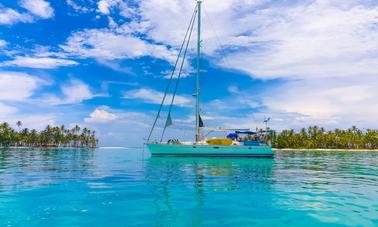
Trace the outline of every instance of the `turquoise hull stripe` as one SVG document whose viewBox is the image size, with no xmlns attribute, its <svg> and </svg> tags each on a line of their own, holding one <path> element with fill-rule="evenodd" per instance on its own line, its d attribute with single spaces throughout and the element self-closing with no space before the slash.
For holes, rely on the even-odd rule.
<svg viewBox="0 0 378 227">
<path fill-rule="evenodd" d="M 253 156 L 260 157 L 273 156 L 273 152 L 271 146 L 229 146 L 207 145 L 194 145 L 172 144 L 156 144 L 152 143 L 147 145 L 148 149 L 153 156 L 223 156 L 229 157 L 232 156 L 238 157 L 243 156 Z"/>
</svg>

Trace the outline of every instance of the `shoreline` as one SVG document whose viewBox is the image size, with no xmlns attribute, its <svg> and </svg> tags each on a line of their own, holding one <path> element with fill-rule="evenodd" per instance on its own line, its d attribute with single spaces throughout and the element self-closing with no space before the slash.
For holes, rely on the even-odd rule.
<svg viewBox="0 0 378 227">
<path fill-rule="evenodd" d="M 6 147 L 0 146 L 0 149 L 7 149 L 5 148 L 12 149 L 100 149 L 104 150 L 109 149 L 129 149 L 129 147 L 48 147 L 40 146 L 34 147 L 16 146 Z"/>
<path fill-rule="evenodd" d="M 28 147 L 22 146 L 14 146 L 6 147 L 0 146 L 0 149 L 97 149 L 101 147 L 61 147 L 45 146 Z"/>
<path fill-rule="evenodd" d="M 333 149 L 315 148 L 311 149 L 301 148 L 272 148 L 272 150 L 277 151 L 347 151 L 345 152 L 352 151 L 377 151 L 378 153 L 378 149 L 339 149 L 335 148 Z"/>
<path fill-rule="evenodd" d="M 11 146 L 13 147 L 4 147 L 0 146 L 0 149 L 99 149 L 103 150 L 114 149 L 118 150 L 127 149 L 131 149 L 127 147 L 42 147 L 44 146 L 38 147 L 26 147 L 22 146 L 18 147 Z M 272 148 L 273 151 L 343 151 L 347 152 L 362 151 L 374 151 L 378 152 L 378 149 L 336 149 L 338 148 L 333 149 L 315 148 L 310 149 L 304 148 Z"/>
</svg>

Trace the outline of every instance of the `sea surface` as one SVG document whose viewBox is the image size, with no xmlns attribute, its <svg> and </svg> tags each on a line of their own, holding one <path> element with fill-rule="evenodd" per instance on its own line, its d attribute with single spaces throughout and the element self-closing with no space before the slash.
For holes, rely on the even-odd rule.
<svg viewBox="0 0 378 227">
<path fill-rule="evenodd" d="M 199 158 L 151 157 L 140 149 L 68 150 L 12 149 L 14 150 L 0 150 L 0 226 L 185 226 L 371 226 L 378 226 L 378 152 L 277 151 L 274 158 Z"/>
</svg>

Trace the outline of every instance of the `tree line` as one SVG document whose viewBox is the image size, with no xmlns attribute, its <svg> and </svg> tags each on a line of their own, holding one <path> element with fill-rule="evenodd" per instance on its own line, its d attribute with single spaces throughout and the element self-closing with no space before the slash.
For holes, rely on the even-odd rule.
<svg viewBox="0 0 378 227">
<path fill-rule="evenodd" d="M 274 132 L 276 131 L 271 131 L 271 136 L 272 146 L 276 148 L 284 148 L 307 149 L 378 149 L 378 130 L 373 130 L 369 129 L 365 130 L 361 130 L 354 126 L 346 130 L 337 129 L 329 131 L 326 131 L 324 128 L 316 126 L 311 126 L 307 128 L 302 128 L 298 133 L 293 130 L 284 130 L 279 133 Z"/>
<path fill-rule="evenodd" d="M 18 146 L 31 147 L 63 147 L 92 148 L 96 147 L 98 143 L 98 139 L 96 137 L 96 132 L 87 128 L 82 128 L 78 125 L 75 125 L 72 129 L 67 128 L 63 125 L 59 126 L 53 126 L 47 125 L 44 130 L 38 131 L 34 129 L 22 128 L 22 122 L 18 121 L 15 125 L 19 128 L 17 129 L 12 128 L 7 122 L 0 123 L 0 147 Z"/>
</svg>

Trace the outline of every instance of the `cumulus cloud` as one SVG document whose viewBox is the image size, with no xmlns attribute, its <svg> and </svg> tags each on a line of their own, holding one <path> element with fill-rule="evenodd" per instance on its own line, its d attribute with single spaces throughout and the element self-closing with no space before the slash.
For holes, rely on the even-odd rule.
<svg viewBox="0 0 378 227">
<path fill-rule="evenodd" d="M 279 11 L 258 12 L 257 16 L 264 18 L 259 29 L 250 31 L 252 35 L 245 37 L 246 41 L 244 50 L 232 53 L 228 56 L 230 64 L 234 67 L 249 73 L 257 78 L 296 78 L 345 77 L 356 75 L 373 76 L 378 72 L 378 56 L 372 53 L 378 52 L 377 38 L 378 40 L 378 31 L 374 25 L 378 22 L 378 7 L 365 7 L 361 4 L 347 5 L 341 1 L 339 5 L 331 4 L 337 1 L 315 1 L 308 5 L 301 5 L 293 8 L 289 7 Z M 256 45 L 260 48 L 252 48 Z"/>
<path fill-rule="evenodd" d="M 143 112 L 131 111 L 127 111 L 111 110 L 106 107 L 99 107 L 95 109 L 100 109 L 104 110 L 109 113 L 116 115 L 117 118 L 106 122 L 97 120 L 90 121 L 91 117 L 85 118 L 83 126 L 96 130 L 98 138 L 99 138 L 100 146 L 140 146 L 143 144 L 144 136 L 147 134 L 148 130 L 151 126 L 152 120 L 151 115 L 147 114 Z"/>
<path fill-rule="evenodd" d="M 16 108 L 12 106 L 10 106 L 0 102 L 0 116 L 3 116 L 13 114 L 16 112 L 17 112 L 17 108 Z"/>
<path fill-rule="evenodd" d="M 278 127 L 306 125 L 312 123 L 343 127 L 351 122 L 358 122 L 364 125 L 376 125 L 378 113 L 377 103 L 378 95 L 374 90 L 377 86 L 378 62 L 378 31 L 377 26 L 378 4 L 373 1 L 356 0 L 352 1 L 330 0 L 298 1 L 246 0 L 230 0 L 228 1 L 203 1 L 203 19 L 202 50 L 206 58 L 219 66 L 243 71 L 252 77 L 263 80 L 280 79 L 276 84 L 263 94 L 243 95 L 232 88 L 228 91 L 237 99 L 238 103 L 231 98 L 213 101 L 210 106 L 226 112 L 236 112 L 239 106 L 255 109 L 259 108 L 266 113 L 247 114 L 243 119 L 259 122 L 266 115 L 272 116 L 272 123 Z M 123 59 L 133 59 L 148 56 L 173 62 L 177 53 L 175 49 L 181 42 L 194 7 L 195 1 L 172 0 L 169 4 L 162 4 L 162 0 L 150 0 L 136 1 L 136 9 L 128 8 L 119 0 L 98 0 L 97 11 L 109 19 L 109 29 L 89 29 L 73 32 L 61 47 L 68 58 L 94 58 L 101 62 L 116 62 Z M 142 100 L 147 103 L 160 103 L 163 94 L 151 89 L 137 89 L 125 92 L 125 98 Z M 8 24 L 33 21 L 32 16 L 0 7 L 0 24 Z M 62 97 L 51 96 L 52 103 L 78 103 L 94 95 L 87 86 L 78 93 L 78 99 L 71 98 L 62 91 Z M 114 14 L 119 12 L 123 14 L 132 12 L 138 14 L 123 24 Z M 190 104 L 191 99 L 184 96 L 180 103 Z M 230 123 L 237 123 L 241 120 L 229 118 Z M 218 123 L 226 122 L 223 117 Z M 80 0 L 66 0 L 72 3 Z"/>
<path fill-rule="evenodd" d="M 110 13 L 110 9 L 109 9 L 114 1 L 110 1 L 102 0 L 98 2 L 98 11 L 103 14 L 108 15 Z"/>
<path fill-rule="evenodd" d="M 83 101 L 91 99 L 96 96 L 91 90 L 88 85 L 83 82 L 82 81 L 73 79 L 68 83 L 61 86 L 61 88 L 62 96 L 59 97 L 53 94 L 45 96 L 41 101 L 45 104 L 52 105 L 60 105 L 75 104 L 80 103 Z"/>
<path fill-rule="evenodd" d="M 255 21 L 245 19 L 247 15 L 253 15 L 257 8 L 268 0 L 229 0 L 227 1 L 203 1 L 202 26 L 201 36 L 203 41 L 203 51 L 208 54 L 213 53 L 217 49 L 222 48 L 221 44 L 230 44 L 230 37 L 237 37 L 245 31 L 258 27 Z M 163 2 L 158 0 L 148 0 L 140 2 L 138 10 L 141 24 L 147 26 L 146 33 L 150 38 L 170 45 L 177 46 L 181 43 L 185 33 L 187 24 L 188 24 L 195 6 L 195 1 L 186 1 L 174 0 L 169 2 L 169 4 L 163 4 Z M 222 43 L 218 42 L 222 39 Z"/>
<path fill-rule="evenodd" d="M 83 4 L 85 3 L 89 3 L 86 1 L 87 2 L 82 2 L 82 0 L 79 4 L 78 1 L 79 0 L 67 0 L 66 2 L 68 6 L 72 7 L 72 10 L 73 8 L 76 12 L 85 13 L 90 12 L 91 10 L 90 8 Z"/>
<path fill-rule="evenodd" d="M 142 88 L 140 89 L 136 89 L 125 92 L 123 97 L 127 99 L 138 99 L 142 100 L 147 103 L 158 104 L 160 104 L 163 98 L 164 94 L 164 93 L 160 92 L 147 88 Z M 175 98 L 174 104 L 176 105 L 183 106 L 187 106 L 191 103 L 190 99 L 184 96 L 176 95 Z M 165 105 L 170 105 L 170 102 L 172 98 L 172 94 L 167 94 L 166 98 Z"/>
<path fill-rule="evenodd" d="M 13 66 L 31 68 L 52 69 L 57 68 L 63 66 L 71 66 L 78 65 L 78 63 L 74 61 L 65 59 L 54 58 L 48 57 L 31 57 L 17 56 L 14 60 L 6 61 L 2 63 L 0 63 L 0 65 L 5 66 Z"/>
<path fill-rule="evenodd" d="M 20 6 L 26 9 L 29 13 L 21 13 L 11 8 L 7 8 L 0 4 L 0 25 L 12 25 L 18 23 L 30 23 L 35 21 L 35 19 L 46 19 L 50 18 L 54 16 L 54 11 L 49 2 L 42 0 L 21 0 L 19 2 Z"/>
<path fill-rule="evenodd" d="M 345 1 L 335 0 L 301 1 L 288 4 L 277 1 L 258 0 L 252 1 L 236 0 L 228 1 L 204 1 L 203 28 L 202 36 L 203 44 L 203 52 L 212 58 L 221 66 L 241 70 L 255 77 L 264 79 L 279 78 L 296 78 L 340 76 L 347 76 L 359 74 L 374 75 L 378 70 L 377 44 L 378 35 L 377 22 L 378 5 L 362 1 Z M 147 35 L 156 41 L 175 46 L 179 44 L 183 36 L 194 5 L 193 1 L 173 1 L 169 4 L 161 4 L 161 1 L 153 0 L 141 1 L 138 9 L 143 22 L 148 24 Z M 222 59 L 226 54 L 227 64 Z"/>
<path fill-rule="evenodd" d="M 48 84 L 48 82 L 37 77 L 24 73 L 14 72 L 10 72 L 2 71 L 0 74 L 0 102 L 0 114 L 1 118 L 0 121 L 5 121 L 10 123 L 14 123 L 19 120 L 22 120 L 24 126 L 32 128 L 41 129 L 47 125 L 45 124 L 55 124 L 55 114 L 39 113 L 33 113 L 29 111 L 19 111 L 31 102 L 33 96 L 40 87 Z M 34 105 L 31 109 L 35 109 Z"/>
<path fill-rule="evenodd" d="M 20 13 L 13 9 L 8 8 L 4 8 L 0 3 L 0 25 L 11 25 L 19 22 L 28 23 L 29 23 L 33 21 L 33 17 L 27 14 Z"/>
<path fill-rule="evenodd" d="M 171 62 L 175 59 L 174 52 L 169 51 L 165 45 L 152 44 L 130 34 L 121 34 L 105 29 L 91 29 L 73 33 L 65 44 L 60 47 L 69 54 L 78 57 L 89 57 L 101 60 L 131 59 L 146 56 L 152 56 L 158 58 L 164 59 Z"/>
<path fill-rule="evenodd" d="M 9 122 L 15 122 L 21 119 L 23 119 L 22 120 L 24 127 L 28 127 L 33 129 L 40 130 L 44 129 L 46 126 L 47 125 L 55 125 L 56 123 L 56 115 L 52 114 L 30 114 L 26 115 L 20 115 L 12 116 L 14 120 L 13 121 L 9 120 Z"/>
<path fill-rule="evenodd" d="M 84 119 L 85 122 L 92 123 L 100 123 L 112 121 L 118 119 L 118 116 L 110 112 L 103 108 L 96 108 L 89 116 L 89 117 Z"/>
<path fill-rule="evenodd" d="M 306 119 L 310 122 L 319 122 L 329 126 L 337 127 L 352 124 L 367 127 L 375 127 L 378 120 L 378 92 L 376 88 L 378 87 L 378 81 L 371 78 L 353 78 L 345 78 L 341 81 L 337 79 L 327 79 L 327 81 L 312 80 L 296 81 L 291 81 L 271 90 L 272 94 L 277 93 L 281 95 L 268 95 L 264 98 L 264 102 L 271 111 L 275 112 L 292 113 L 296 113 L 300 116 L 296 121 Z"/>
<path fill-rule="evenodd" d="M 130 15 L 131 9 L 127 4 L 126 1 L 120 0 L 100 0 L 97 4 L 97 12 L 98 12 L 104 15 L 108 15 L 111 14 L 111 10 L 115 8 L 117 8 L 122 16 L 127 17 Z"/>
<path fill-rule="evenodd" d="M 0 100 L 13 101 L 24 101 L 32 96 L 37 89 L 42 85 L 46 84 L 46 82 L 36 77 L 30 75 L 26 73 L 12 72 L 4 71 L 0 71 Z"/>
<path fill-rule="evenodd" d="M 27 111 L 20 111 L 23 109 L 19 106 L 16 105 L 18 104 L 13 105 L 5 104 L 0 102 L 0 117 L 1 115 L 0 123 L 3 122 L 7 122 L 14 125 L 15 126 L 16 122 L 21 120 L 23 124 L 23 127 L 27 127 L 27 128 L 40 130 L 47 126 L 48 125 L 54 125 L 55 123 L 56 115 L 54 114 L 42 113 L 35 113 Z M 24 107 L 25 103 L 24 104 L 23 102 L 22 107 Z"/>
<path fill-rule="evenodd" d="M 67 98 L 65 99 L 67 103 L 76 103 L 80 102 L 84 100 L 90 99 L 94 97 L 94 95 L 91 91 L 88 85 L 78 80 L 71 80 L 70 84 L 63 86 L 62 87 L 62 92 L 65 96 Z"/>
<path fill-rule="evenodd" d="M 378 28 L 378 4 L 371 1 L 350 1 L 332 0 L 298 1 L 287 3 L 276 1 L 263 0 L 257 1 L 232 0 L 228 1 L 204 1 L 202 44 L 203 52 L 210 60 L 223 67 L 243 71 L 252 77 L 264 80 L 281 79 L 280 85 L 263 94 L 257 94 L 261 101 L 258 105 L 278 119 L 287 118 L 289 124 L 303 125 L 312 122 L 334 126 L 344 126 L 350 122 L 355 122 L 364 125 L 376 125 L 378 113 L 377 105 L 378 95 L 373 88 L 377 86 L 378 62 Z M 138 9 L 143 22 L 149 26 L 145 30 L 146 35 L 155 41 L 170 45 L 177 46 L 182 38 L 189 19 L 194 3 L 190 1 L 173 1 L 168 5 L 162 5 L 156 0 L 141 1 Z M 230 100 L 216 100 L 210 105 L 226 108 L 224 103 Z M 243 102 L 254 104 L 253 100 L 246 97 Z"/>
<path fill-rule="evenodd" d="M 26 9 L 32 14 L 45 19 L 49 18 L 54 16 L 54 12 L 53 8 L 50 5 L 50 3 L 44 0 L 21 0 L 20 2 L 20 6 Z"/>
<path fill-rule="evenodd" d="M 4 40 L 0 40 L 0 48 L 2 48 L 6 46 L 7 46 L 7 42 Z"/>
<path fill-rule="evenodd" d="M 328 129 L 339 128 L 344 128 L 356 125 L 361 128 L 376 128 L 378 120 L 378 92 L 376 88 L 378 83 L 374 78 L 369 78 L 349 77 L 342 80 L 335 78 L 328 78 L 326 81 L 317 79 L 289 81 L 265 90 L 261 93 L 254 93 L 255 99 L 258 100 L 257 105 L 245 108 L 245 104 L 239 105 L 246 100 L 235 98 L 236 105 L 228 98 L 205 103 L 202 108 L 204 116 L 211 116 L 209 123 L 206 119 L 206 125 L 216 126 L 220 126 L 228 128 L 248 128 L 263 127 L 263 120 L 267 117 L 271 117 L 270 125 L 273 129 L 278 130 L 290 128 L 298 129 L 310 125 L 319 125 Z M 253 93 L 249 90 L 238 92 L 238 97 L 249 96 Z M 237 116 L 229 116 L 230 111 Z"/>
</svg>

